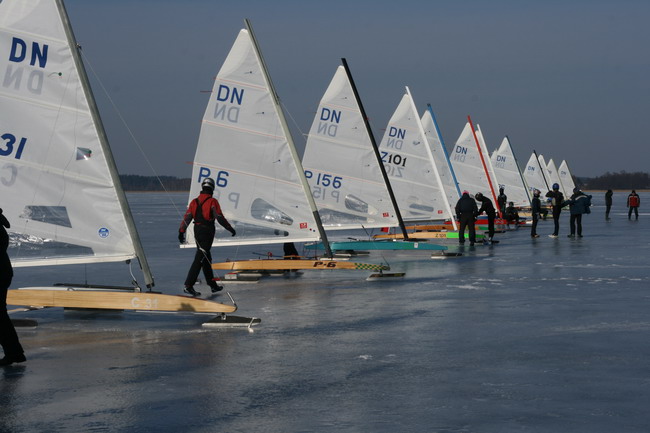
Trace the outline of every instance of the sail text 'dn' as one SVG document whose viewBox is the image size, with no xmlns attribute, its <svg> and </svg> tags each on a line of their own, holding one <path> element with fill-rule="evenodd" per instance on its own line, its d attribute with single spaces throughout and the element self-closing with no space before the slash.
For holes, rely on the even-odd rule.
<svg viewBox="0 0 650 433">
<path fill-rule="evenodd" d="M 244 89 L 240 89 L 220 84 L 217 91 L 216 100 L 219 101 L 215 104 L 214 119 L 218 119 L 232 123 L 238 123 L 240 111 L 240 107 L 242 104 L 244 96 Z"/>
<path fill-rule="evenodd" d="M 5 88 L 17 90 L 25 89 L 33 94 L 41 94 L 44 80 L 44 73 L 42 70 L 47 65 L 49 45 L 44 44 L 40 44 L 36 42 L 29 43 L 17 37 L 13 37 L 8 60 L 9 62 L 1 85 Z"/>
<path fill-rule="evenodd" d="M 452 159 L 459 162 L 464 162 L 467 154 L 469 150 L 465 147 L 461 146 L 456 146 Z"/>
<path fill-rule="evenodd" d="M 407 131 L 406 129 L 398 128 L 391 126 L 389 129 L 389 139 L 387 140 L 386 147 L 391 148 L 398 149 L 402 149 L 404 141 L 402 140 L 405 138 Z"/>
<path fill-rule="evenodd" d="M 38 62 L 38 67 L 45 68 L 47 62 L 47 58 L 49 46 L 45 44 L 41 46 L 36 42 L 32 42 L 30 55 L 28 57 L 28 44 L 20 38 L 14 37 L 12 43 L 9 59 L 10 62 L 21 63 L 25 61 L 29 57 L 29 64 L 34 67 Z"/>
<path fill-rule="evenodd" d="M 338 123 L 340 123 L 341 115 L 341 111 L 334 110 L 323 107 L 321 111 L 320 118 L 320 122 L 317 129 L 317 133 L 321 135 L 326 135 L 330 137 L 336 137 L 338 130 Z"/>
<path fill-rule="evenodd" d="M 498 155 L 496 156 L 495 167 L 500 168 L 505 168 L 506 160 L 507 162 L 507 157 L 502 155 Z"/>
</svg>

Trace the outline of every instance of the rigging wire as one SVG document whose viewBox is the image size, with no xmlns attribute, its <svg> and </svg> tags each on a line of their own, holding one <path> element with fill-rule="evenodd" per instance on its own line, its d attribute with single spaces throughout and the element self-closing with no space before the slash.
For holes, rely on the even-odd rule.
<svg viewBox="0 0 650 433">
<path fill-rule="evenodd" d="M 128 124 L 114 101 L 111 97 L 103 83 L 94 69 L 90 60 L 83 50 L 79 50 L 84 61 L 88 66 L 93 76 L 98 83 L 104 94 L 110 103 L 114 111 L 117 115 L 144 159 L 148 166 L 165 193 L 176 212 L 180 216 L 182 216 L 181 212 L 171 198 L 170 193 L 165 186 L 160 177 L 147 156 L 138 140 L 135 136 L 132 130 Z"/>
</svg>

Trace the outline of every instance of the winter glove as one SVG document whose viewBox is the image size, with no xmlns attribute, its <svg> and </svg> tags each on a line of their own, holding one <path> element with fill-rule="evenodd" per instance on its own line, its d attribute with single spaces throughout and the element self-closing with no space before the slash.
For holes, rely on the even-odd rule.
<svg viewBox="0 0 650 433">
<path fill-rule="evenodd" d="M 186 241 L 186 236 L 184 232 L 180 232 L 179 230 L 178 239 L 181 244 L 184 244 Z"/>
</svg>

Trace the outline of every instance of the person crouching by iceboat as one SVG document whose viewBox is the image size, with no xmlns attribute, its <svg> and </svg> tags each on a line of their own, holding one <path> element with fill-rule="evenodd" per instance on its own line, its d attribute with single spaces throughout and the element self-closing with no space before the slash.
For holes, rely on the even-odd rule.
<svg viewBox="0 0 650 433">
<path fill-rule="evenodd" d="M 202 190 L 198 197 L 191 201 L 180 225 L 178 238 L 181 243 L 185 243 L 186 231 L 191 221 L 194 220 L 194 235 L 197 247 L 196 253 L 184 284 L 184 292 L 194 296 L 200 296 L 201 293 L 196 291 L 193 287 L 202 268 L 207 283 L 213 294 L 224 289 L 214 281 L 214 274 L 211 266 L 212 262 L 211 249 L 216 229 L 215 220 L 235 237 L 236 232 L 223 215 L 219 203 L 213 196 L 215 185 L 214 179 L 206 178 L 201 184 Z"/>
<path fill-rule="evenodd" d="M 496 215 L 496 211 L 492 202 L 489 198 L 485 197 L 481 192 L 475 193 L 475 199 L 481 202 L 482 204 L 478 212 L 479 215 L 484 212 L 486 213 L 488 221 L 488 241 L 486 242 L 492 243 L 492 242 L 496 243 L 497 242 L 492 240 L 495 232 L 494 223 Z"/>
</svg>

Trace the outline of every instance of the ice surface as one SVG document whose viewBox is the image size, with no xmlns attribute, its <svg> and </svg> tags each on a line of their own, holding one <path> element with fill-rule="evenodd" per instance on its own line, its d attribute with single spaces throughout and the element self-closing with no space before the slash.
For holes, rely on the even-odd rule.
<svg viewBox="0 0 650 433">
<path fill-rule="evenodd" d="M 650 217 L 642 213 L 638 222 L 627 220 L 623 194 L 616 192 L 611 222 L 604 219 L 603 193 L 595 193 L 592 213 L 584 217 L 584 239 L 568 239 L 568 211 L 563 216 L 559 239 L 551 239 L 552 221 L 540 221 L 538 239 L 531 239 L 527 228 L 498 235 L 499 245 L 464 247 L 462 257 L 433 261 L 423 252 L 373 252 L 365 261 L 389 261 L 393 272 L 406 271 L 404 279 L 366 282 L 366 271 L 318 271 L 295 278 L 272 277 L 255 284 L 228 285 L 239 306 L 238 315 L 262 317 L 262 323 L 251 333 L 241 329 L 202 329 L 206 316 L 120 313 L 65 312 L 61 309 L 17 313 L 13 317 L 38 319 L 37 329 L 18 329 L 28 362 L 0 370 L 0 431 L 269 432 L 646 432 L 650 423 L 650 314 Z M 129 199 L 160 291 L 179 294 L 194 251 L 177 248 L 177 230 L 187 197 L 158 194 L 129 194 Z M 130 278 L 124 264 L 17 269 L 13 287 L 74 280 L 128 285 Z M 214 258 L 256 258 L 252 253 L 270 250 L 281 255 L 281 246 L 213 249 Z"/>
</svg>

